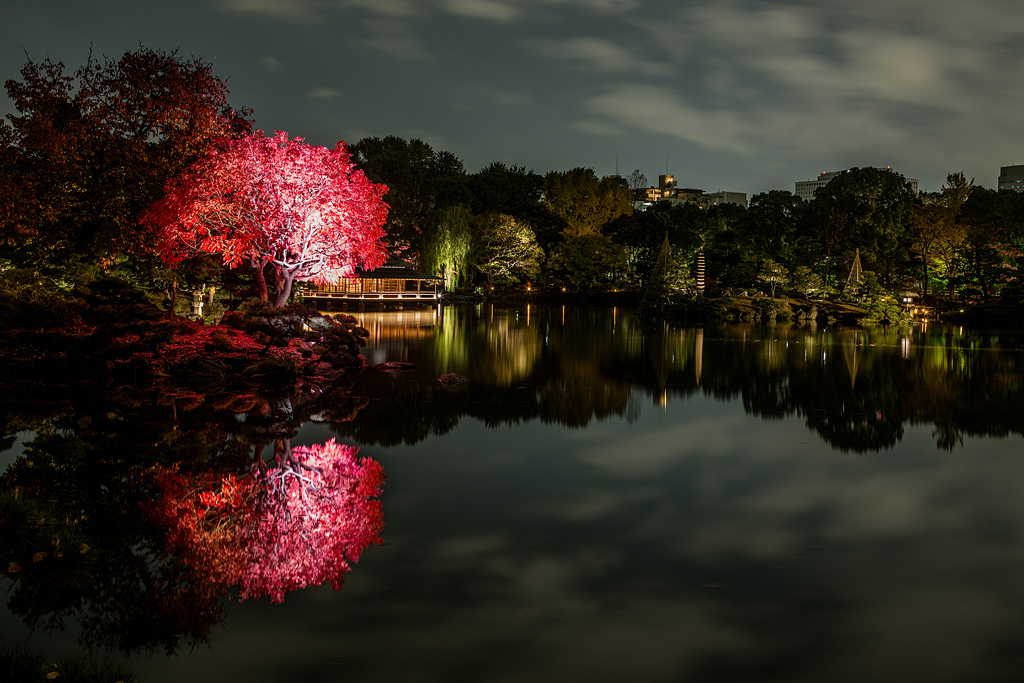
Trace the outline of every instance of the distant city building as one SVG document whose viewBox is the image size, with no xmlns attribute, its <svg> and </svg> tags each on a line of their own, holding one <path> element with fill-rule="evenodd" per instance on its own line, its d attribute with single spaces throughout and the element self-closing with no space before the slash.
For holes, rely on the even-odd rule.
<svg viewBox="0 0 1024 683">
<path fill-rule="evenodd" d="M 704 195 L 704 191 L 702 189 L 688 188 L 677 188 L 676 191 L 675 197 L 682 200 L 697 203 L 699 198 Z"/>
<path fill-rule="evenodd" d="M 998 182 L 998 191 L 1008 190 L 1018 192 L 1024 192 L 1024 165 L 1012 165 L 1005 167 L 1001 167 Z"/>
<path fill-rule="evenodd" d="M 696 203 L 703 208 L 708 208 L 722 204 L 734 204 L 747 208 L 748 204 L 746 196 L 746 193 L 720 191 L 713 193 L 704 194 L 696 199 Z"/>
<path fill-rule="evenodd" d="M 655 187 L 651 187 L 638 190 L 635 191 L 634 198 L 638 201 L 654 202 L 662 198 L 662 194 L 660 189 Z"/>
<path fill-rule="evenodd" d="M 719 204 L 730 203 L 747 207 L 746 193 L 734 192 L 719 192 L 707 194 L 702 189 L 692 188 L 678 188 L 674 176 L 667 174 L 659 176 L 658 186 L 634 190 L 634 207 L 638 210 L 644 210 L 653 203 L 659 201 L 664 201 L 674 204 L 692 203 L 702 208 L 708 208 Z"/>
<path fill-rule="evenodd" d="M 849 170 L 845 170 L 830 172 L 822 172 L 816 179 L 805 181 L 799 181 L 795 183 L 795 194 L 805 201 L 809 201 L 813 199 L 816 190 L 826 185 L 835 177 Z M 915 195 L 918 194 L 918 179 L 905 178 L 906 182 L 910 184 Z M 885 170 L 892 171 L 891 167 L 885 167 Z"/>
</svg>

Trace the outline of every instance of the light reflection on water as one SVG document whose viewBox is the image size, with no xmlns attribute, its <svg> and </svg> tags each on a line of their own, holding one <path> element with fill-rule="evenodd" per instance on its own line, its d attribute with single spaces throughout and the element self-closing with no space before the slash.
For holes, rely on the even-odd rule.
<svg viewBox="0 0 1024 683">
<path fill-rule="evenodd" d="M 1016 408 L 997 401 L 1018 395 L 1020 351 L 993 349 L 993 340 L 884 330 L 646 326 L 622 311 L 538 309 L 507 310 L 488 307 L 362 315 L 371 334 L 370 363 L 401 359 L 419 364 L 414 372 L 386 375 L 368 370 L 360 387 L 371 400 L 349 423 L 304 425 L 295 444 L 323 441 L 329 431 L 383 464 L 389 475 L 383 497 L 386 546 L 368 549 L 339 594 L 322 587 L 290 594 L 281 606 L 256 601 L 230 606 L 224 629 L 211 637 L 212 647 L 169 660 L 138 658 L 132 663 L 147 681 L 210 680 L 276 681 L 309 677 L 351 681 L 711 681 L 1018 680 L 1024 655 L 1024 551 L 1024 463 Z M 435 381 L 445 371 L 469 376 L 469 387 L 443 387 Z"/>
</svg>

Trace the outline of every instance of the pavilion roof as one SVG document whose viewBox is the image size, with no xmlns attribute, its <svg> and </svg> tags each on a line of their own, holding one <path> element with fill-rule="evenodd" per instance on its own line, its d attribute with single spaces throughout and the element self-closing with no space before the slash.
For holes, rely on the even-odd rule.
<svg viewBox="0 0 1024 683">
<path fill-rule="evenodd" d="M 356 270 L 356 277 L 363 279 L 430 280 L 441 280 L 441 277 L 418 271 L 414 264 L 392 256 L 386 263 L 379 267 L 370 271 Z"/>
</svg>

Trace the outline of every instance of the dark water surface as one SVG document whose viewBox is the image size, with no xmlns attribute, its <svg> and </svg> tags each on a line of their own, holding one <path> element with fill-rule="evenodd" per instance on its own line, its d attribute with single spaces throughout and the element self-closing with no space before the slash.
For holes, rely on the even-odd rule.
<svg viewBox="0 0 1024 683">
<path fill-rule="evenodd" d="M 1024 360 L 1020 336 L 931 327 L 922 329 L 723 325 L 699 327 L 643 324 L 627 311 L 607 309 L 481 307 L 357 314 L 371 332 L 368 365 L 398 360 L 417 364 L 411 372 L 383 373 L 369 368 L 351 384 L 344 409 L 316 413 L 298 429 L 293 446 L 336 438 L 381 463 L 389 475 L 382 495 L 385 545 L 367 549 L 337 593 L 325 585 L 288 593 L 282 604 L 228 601 L 223 624 L 211 628 L 208 646 L 181 647 L 174 656 L 112 653 L 150 682 L 178 681 L 1024 681 Z M 6 612 L 0 620 L 9 644 L 25 642 L 51 655 L 78 651 L 76 630 L 28 635 L 22 620 Z M 448 371 L 469 378 L 466 384 L 444 385 L 435 379 Z"/>
</svg>

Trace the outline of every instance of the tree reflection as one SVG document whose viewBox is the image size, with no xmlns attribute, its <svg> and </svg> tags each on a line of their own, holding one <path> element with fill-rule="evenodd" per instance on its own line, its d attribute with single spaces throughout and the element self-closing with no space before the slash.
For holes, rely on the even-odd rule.
<svg viewBox="0 0 1024 683">
<path fill-rule="evenodd" d="M 383 468 L 373 460 L 355 458 L 356 449 L 331 440 L 324 444 L 293 448 L 284 440 L 277 442 L 271 464 L 261 458 L 248 476 L 227 474 L 217 477 L 208 472 L 187 476 L 171 470 L 157 478 L 163 495 L 149 510 L 153 520 L 168 528 L 167 544 L 189 567 L 197 583 L 212 586 L 220 594 L 237 585 L 240 600 L 270 596 L 272 602 L 281 602 L 286 592 L 327 582 L 339 591 L 344 575 L 369 544 L 380 544 L 379 531 L 384 528 L 379 497 L 384 477 Z"/>
<path fill-rule="evenodd" d="M 5 434 L 34 432 L 23 453 L 0 478 L 0 559 L 9 584 L 8 608 L 32 629 L 61 630 L 71 621 L 81 625 L 80 643 L 89 647 L 132 651 L 158 648 L 172 653 L 183 643 L 204 643 L 212 627 L 224 620 L 223 598 L 229 586 L 246 586 L 245 598 L 265 594 L 275 599 L 305 583 L 339 580 L 372 529 L 379 529 L 381 508 L 371 493 L 382 475 L 377 464 L 356 460 L 347 448 L 334 443 L 307 449 L 286 446 L 302 424 L 310 420 L 350 420 L 366 403 L 351 391 L 351 378 L 289 395 L 255 388 L 250 392 L 204 395 L 182 387 L 137 388 L 74 383 L 63 386 L 24 386 L 0 394 L 0 420 Z M 233 565 L 190 565 L 184 553 L 168 554 L 166 532 L 139 512 L 165 500 L 162 488 L 173 474 L 213 492 L 232 480 L 247 491 L 250 530 L 234 541 L 247 540 L 245 555 L 234 554 Z M 276 459 L 262 464 L 254 459 L 266 443 L 280 443 Z"/>
<path fill-rule="evenodd" d="M 638 394 L 652 397 L 647 403 L 664 410 L 668 403 L 700 395 L 720 400 L 740 400 L 748 413 L 765 419 L 801 416 L 808 428 L 837 450 L 862 453 L 890 449 L 902 439 L 907 425 L 932 424 L 938 449 L 953 449 L 968 435 L 1024 434 L 1023 380 L 1020 336 L 945 328 L 847 327 L 810 323 L 762 325 L 731 323 L 695 327 L 645 321 L 618 309 L 550 307 L 502 308 L 486 306 L 445 310 L 431 330 L 391 343 L 404 359 L 420 363 L 423 377 L 369 378 L 365 386 L 371 405 L 350 422 L 331 425 L 334 432 L 368 443 L 412 443 L 454 429 L 464 415 L 494 426 L 535 419 L 577 428 L 612 417 L 635 418 Z M 447 393 L 425 379 L 450 370 L 471 378 L 469 387 Z"/>
</svg>

